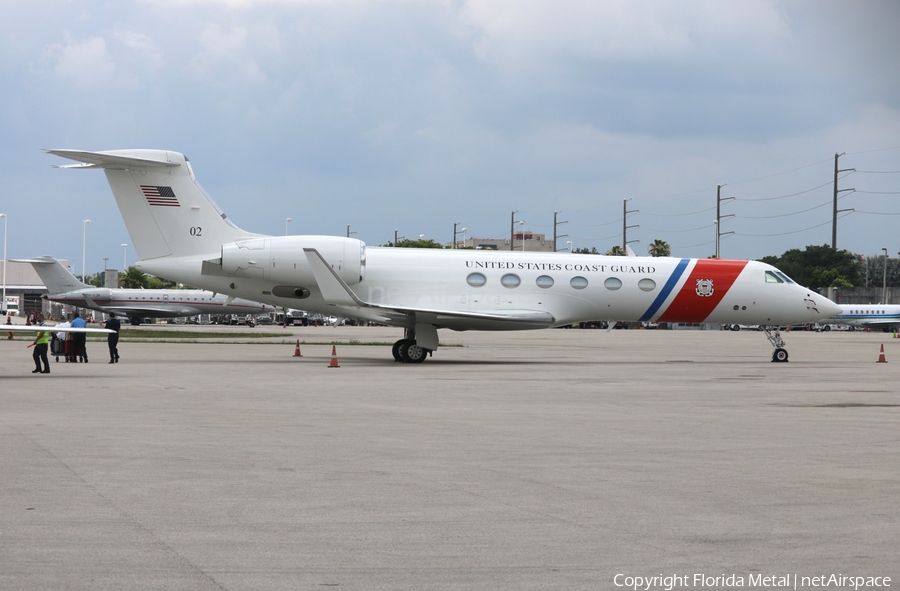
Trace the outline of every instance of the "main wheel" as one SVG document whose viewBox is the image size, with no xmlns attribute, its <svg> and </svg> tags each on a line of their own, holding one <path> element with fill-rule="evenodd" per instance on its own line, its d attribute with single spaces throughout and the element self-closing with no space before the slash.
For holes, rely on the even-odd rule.
<svg viewBox="0 0 900 591">
<path fill-rule="evenodd" d="M 781 348 L 777 348 L 773 353 L 772 360 L 774 362 L 788 362 L 788 353 L 785 349 Z"/>
<path fill-rule="evenodd" d="M 392 354 L 396 362 L 404 362 L 404 358 L 400 353 L 400 347 L 406 343 L 412 342 L 405 339 L 402 339 L 395 342 L 392 348 Z"/>
<path fill-rule="evenodd" d="M 400 349 L 402 355 L 407 363 L 420 363 L 424 361 L 427 356 L 428 352 L 427 350 L 419 346 L 412 341 L 410 341 L 408 345 Z"/>
</svg>

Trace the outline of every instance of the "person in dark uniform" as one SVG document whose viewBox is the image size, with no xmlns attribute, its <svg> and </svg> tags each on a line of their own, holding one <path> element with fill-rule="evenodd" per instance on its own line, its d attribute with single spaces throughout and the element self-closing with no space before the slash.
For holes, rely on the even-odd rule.
<svg viewBox="0 0 900 591">
<path fill-rule="evenodd" d="M 104 326 L 107 329 L 113 330 L 114 332 L 108 334 L 108 344 L 110 356 L 109 364 L 117 363 L 119 360 L 119 356 L 117 348 L 117 344 L 119 339 L 119 332 L 121 328 L 121 323 L 114 312 L 109 313 L 110 318 L 106 322 Z"/>
</svg>

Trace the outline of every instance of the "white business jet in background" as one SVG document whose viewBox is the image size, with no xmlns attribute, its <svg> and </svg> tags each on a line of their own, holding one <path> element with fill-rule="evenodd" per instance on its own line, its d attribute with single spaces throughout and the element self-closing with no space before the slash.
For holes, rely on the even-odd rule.
<svg viewBox="0 0 900 591">
<path fill-rule="evenodd" d="M 857 328 L 869 328 L 878 329 L 887 332 L 900 328 L 900 305 L 878 304 L 840 304 L 840 313 L 820 322 L 824 324 L 845 324 Z"/>
<path fill-rule="evenodd" d="M 45 256 L 16 261 L 30 263 L 50 292 L 42 297 L 55 302 L 101 311 L 105 313 L 115 312 L 119 316 L 128 317 L 133 325 L 141 324 L 141 318 L 170 318 L 195 316 L 201 314 L 253 315 L 274 312 L 274 306 L 201 290 L 100 288 L 82 283 L 54 257 Z"/>
<path fill-rule="evenodd" d="M 752 324 L 763 325 L 774 348 L 773 361 L 787 361 L 788 355 L 776 326 L 814 322 L 840 312 L 836 303 L 798 284 L 767 263 L 742 260 L 592 256 L 564 253 L 516 252 L 390 248 L 368 248 L 358 239 L 330 236 L 268 236 L 246 232 L 232 223 L 198 184 L 189 160 L 178 152 L 142 149 L 95 152 L 55 149 L 47 152 L 82 163 L 60 168 L 103 168 L 140 260 L 134 266 L 143 272 L 237 297 L 404 328 L 404 336 L 392 346 L 395 360 L 412 363 L 421 362 L 439 346 L 438 329 L 465 330 L 524 330 L 562 326 L 587 320 Z"/>
</svg>

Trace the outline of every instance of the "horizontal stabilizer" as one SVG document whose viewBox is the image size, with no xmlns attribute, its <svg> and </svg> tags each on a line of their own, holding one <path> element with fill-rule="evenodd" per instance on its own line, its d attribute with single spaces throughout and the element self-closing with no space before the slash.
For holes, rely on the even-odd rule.
<svg viewBox="0 0 900 591">
<path fill-rule="evenodd" d="M 113 152 L 93 152 L 80 150 L 60 149 L 50 149 L 45 151 L 51 154 L 78 161 L 83 164 L 56 166 L 60 168 L 92 168 L 115 169 L 123 170 L 131 167 L 152 168 L 164 168 L 180 166 L 180 163 L 160 159 L 162 154 L 168 154 L 164 151 L 154 150 L 122 150 Z"/>
</svg>

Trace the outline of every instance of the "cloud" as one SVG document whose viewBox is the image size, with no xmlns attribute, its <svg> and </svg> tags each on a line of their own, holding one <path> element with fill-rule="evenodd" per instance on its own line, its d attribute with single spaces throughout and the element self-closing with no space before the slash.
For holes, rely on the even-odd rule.
<svg viewBox="0 0 900 591">
<path fill-rule="evenodd" d="M 119 58 L 122 67 L 135 71 L 139 71 L 144 75 L 157 72 L 165 67 L 165 53 L 149 35 L 128 30 L 117 30 L 113 35 L 112 39 L 116 46 L 116 54 Z"/>
<path fill-rule="evenodd" d="M 609 63 L 661 61 L 665 63 L 704 59 L 704 52 L 715 42 L 727 39 L 735 52 L 753 49 L 757 51 L 777 51 L 789 37 L 784 17 L 771 2 L 751 0 L 724 3 L 712 1 L 686 2 L 661 2 L 654 0 L 633 0 L 629 2 L 584 2 L 577 0 L 546 2 L 539 0 L 469 0 L 461 10 L 461 19 L 472 27 L 479 54 L 488 61 L 504 67 L 527 70 L 568 60 Z"/>
<path fill-rule="evenodd" d="M 232 27 L 225 29 L 216 24 L 208 24 L 200 35 L 200 52 L 189 61 L 189 69 L 202 79 L 213 82 L 218 85 L 243 84 L 262 84 L 268 79 L 254 56 L 260 45 L 254 45 L 254 41 L 265 40 L 270 44 L 271 37 L 264 34 L 251 35 L 245 27 Z"/>
<path fill-rule="evenodd" d="M 90 37 L 83 41 L 75 41 L 67 34 L 64 43 L 52 45 L 47 52 L 54 64 L 52 68 L 53 73 L 60 78 L 71 82 L 81 89 L 94 89 L 103 86 L 113 79 L 116 71 L 116 64 L 108 51 L 105 40 L 100 37 Z"/>
</svg>

